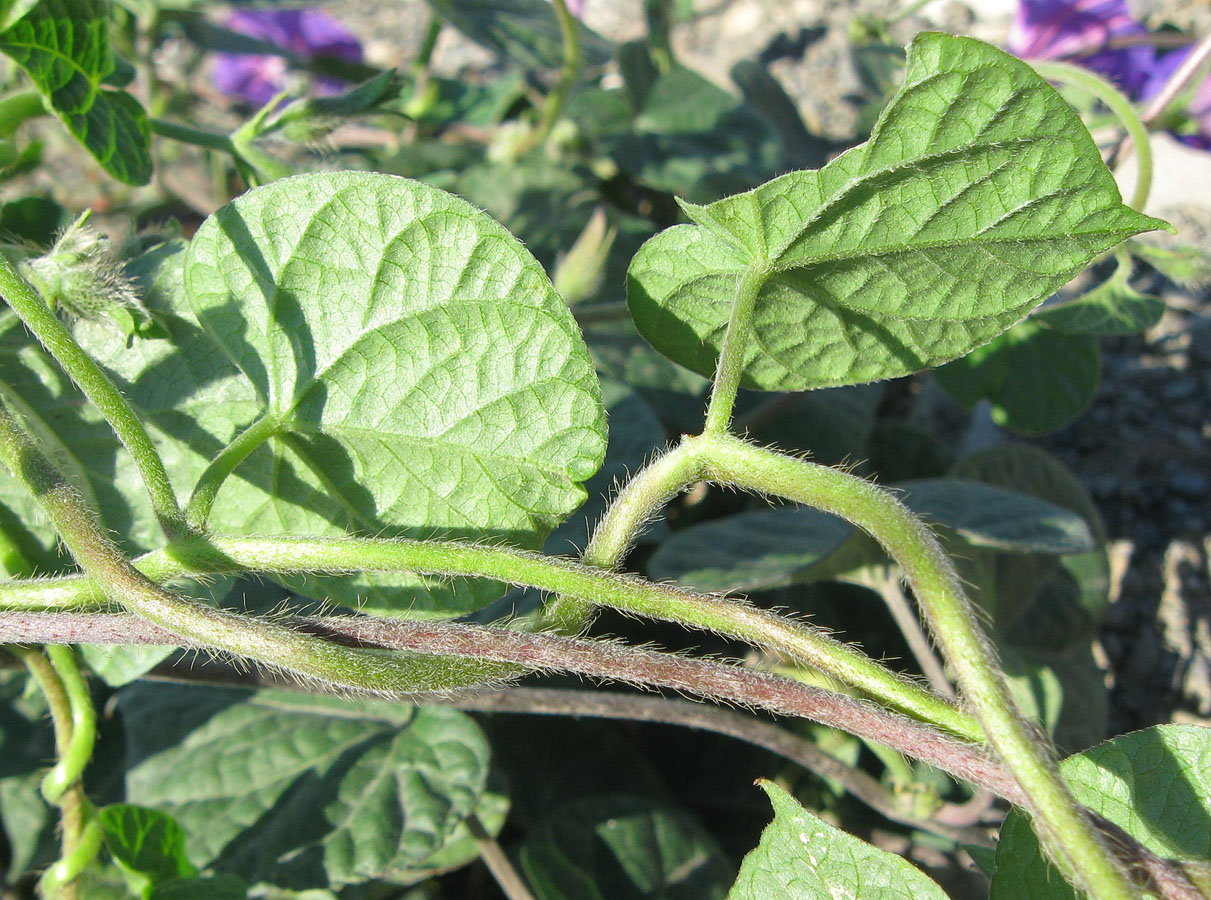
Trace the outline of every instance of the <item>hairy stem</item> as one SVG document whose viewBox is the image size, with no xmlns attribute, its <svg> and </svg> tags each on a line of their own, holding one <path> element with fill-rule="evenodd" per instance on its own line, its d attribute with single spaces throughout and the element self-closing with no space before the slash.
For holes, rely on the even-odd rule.
<svg viewBox="0 0 1211 900">
<path fill-rule="evenodd" d="M 611 502 L 604 517 L 597 526 L 581 558 L 586 565 L 607 569 L 616 567 L 644 524 L 655 518 L 664 505 L 691 484 L 700 479 L 702 466 L 692 442 L 683 441 L 680 445 L 660 455 L 631 479 Z M 544 608 L 543 626 L 563 633 L 572 634 L 583 632 L 591 621 L 594 604 L 589 600 L 557 594 Z"/>
<path fill-rule="evenodd" d="M 704 434 L 722 435 L 727 433 L 743 373 L 745 357 L 751 343 L 753 327 L 752 318 L 757 299 L 770 273 L 764 266 L 750 266 L 740 281 L 720 353 L 705 420 Z"/>
<path fill-rule="evenodd" d="M 213 537 L 192 537 L 136 560 L 134 566 L 150 581 L 161 582 L 187 574 L 280 574 L 367 572 L 410 572 L 448 576 L 484 577 L 541 590 L 567 598 L 731 636 L 774 651 L 823 672 L 887 704 L 973 741 L 983 737 L 977 722 L 948 701 L 899 676 L 853 648 L 812 627 L 791 621 L 740 601 L 708 596 L 667 585 L 659 585 L 563 559 L 507 548 L 448 542 L 364 538 L 320 539 Z M 50 579 L 0 583 L 0 608 L 35 610 L 94 608 L 105 596 L 100 584 L 78 575 Z"/>
<path fill-rule="evenodd" d="M 517 871 L 500 845 L 486 830 L 477 815 L 472 813 L 464 822 L 476 845 L 481 860 L 494 879 L 507 900 L 536 900 L 525 881 Z"/>
<path fill-rule="evenodd" d="M 0 293 L 18 316 L 73 382 L 102 414 L 118 438 L 130 453 L 140 474 L 162 528 L 171 539 L 184 533 L 184 522 L 178 502 L 160 456 L 142 423 L 106 374 L 81 348 L 49 307 L 18 274 L 7 260 L 0 254 Z"/>
<path fill-rule="evenodd" d="M 994 648 L 984 634 L 952 564 L 929 529 L 891 494 L 855 476 L 749 445 L 731 436 L 702 436 L 710 477 L 718 482 L 785 498 L 838 515 L 871 534 L 900 566 L 987 738 L 1021 787 L 1025 803 L 1046 846 L 1051 849 L 1068 875 L 1098 900 L 1128 900 L 1135 894 L 1126 876 L 1097 835 L 1060 776 L 1054 753 L 1048 742 L 1017 709 L 999 667 Z"/>
<path fill-rule="evenodd" d="M 227 478 L 246 457 L 272 436 L 279 424 L 273 416 L 265 415 L 252 424 L 227 445 L 207 467 L 198 480 L 185 510 L 185 517 L 190 526 L 200 531 L 204 529 L 215 499 Z"/>
<path fill-rule="evenodd" d="M 1108 81 L 1087 69 L 1071 64 L 1055 61 L 1032 60 L 1031 64 L 1041 76 L 1049 80 L 1069 83 L 1087 92 L 1106 105 L 1125 128 L 1135 148 L 1138 162 L 1138 174 L 1131 205 L 1136 210 L 1143 211 L 1150 193 L 1153 174 L 1153 164 L 1151 142 L 1145 122 L 1125 95 Z"/>
<path fill-rule="evenodd" d="M 866 702 L 790 679 L 726 664 L 608 642 L 516 631 L 504 628 L 426 621 L 391 620 L 366 617 L 292 618 L 300 635 L 324 636 L 365 647 L 386 648 L 420 654 L 450 655 L 506 663 L 521 663 L 538 672 L 570 673 L 651 687 L 661 687 L 819 722 L 876 741 L 1013 799 L 1021 795 L 1010 776 L 978 746 L 945 734 L 933 727 Z M 180 636 L 143 619 L 125 615 L 0 613 L 0 642 L 39 636 L 57 642 L 113 643 L 211 647 L 207 642 Z"/>
<path fill-rule="evenodd" d="M 542 671 L 572 673 L 680 691 L 816 721 L 883 744 L 1022 806 L 1026 797 L 1012 775 L 980 748 L 861 701 L 794 681 L 718 663 L 600 642 L 487 627 L 445 623 L 336 617 L 295 621 L 312 632 L 366 645 L 425 653 L 456 653 L 500 661 L 522 661 Z M 21 639 L 65 642 L 181 645 L 180 638 L 138 618 L 124 615 L 0 613 L 0 643 Z M 1153 853 L 1114 824 L 1085 809 L 1090 824 L 1104 834 L 1126 865 L 1139 875 L 1142 888 L 1169 900 L 1205 900 L 1176 865 Z M 469 709 L 501 710 L 500 691 L 484 694 L 410 698 L 423 703 L 438 702 Z M 552 708 L 549 712 L 578 714 L 575 710 Z M 751 726 L 741 738 L 757 731 Z M 523 712 L 524 700 L 513 711 Z M 681 722 L 676 714 L 666 720 Z M 242 671 L 239 684 L 249 675 Z"/>
<path fill-rule="evenodd" d="M 487 666 L 469 660 L 436 660 L 376 653 L 337 646 L 283 626 L 207 606 L 162 588 L 137 570 L 124 556 L 98 523 L 94 512 L 32 442 L 4 404 L 0 403 L 0 459 L 40 502 L 68 550 L 86 575 L 95 580 L 106 598 L 180 637 L 275 667 L 305 679 L 357 691 L 401 694 L 448 689 L 512 677 L 520 671 L 513 667 Z"/>
</svg>

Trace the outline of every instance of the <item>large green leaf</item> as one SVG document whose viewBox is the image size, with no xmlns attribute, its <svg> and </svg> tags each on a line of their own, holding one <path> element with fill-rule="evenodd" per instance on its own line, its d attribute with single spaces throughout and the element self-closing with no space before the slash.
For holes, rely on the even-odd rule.
<svg viewBox="0 0 1211 900">
<path fill-rule="evenodd" d="M 728 900 L 884 900 L 947 900 L 940 887 L 905 859 L 877 848 L 813 815 L 782 789 L 771 782 L 762 781 L 761 786 L 769 796 L 774 808 L 775 819 L 763 834 L 759 846 L 744 858 L 737 881 L 728 895 Z"/>
<path fill-rule="evenodd" d="M 1155 853 L 1176 860 L 1207 864 L 1211 855 L 1211 728 L 1189 725 L 1164 725 L 1124 735 L 1062 761 L 1061 770 L 1078 801 L 1118 825 Z M 1003 825 L 996 855 L 996 870 L 992 886 L 992 900 L 1077 900 L 1073 890 L 1045 858 L 1027 819 L 1015 810 Z"/>
<path fill-rule="evenodd" d="M 184 279 L 194 313 L 220 354 L 240 369 L 251 388 L 247 396 L 273 424 L 273 437 L 243 462 L 218 496 L 211 522 L 214 528 L 255 533 L 312 535 L 348 532 L 502 538 L 536 549 L 546 534 L 585 498 L 580 483 L 596 472 L 605 451 L 604 414 L 595 373 L 575 322 L 535 260 L 507 231 L 466 202 L 427 185 L 378 174 L 338 173 L 296 177 L 259 188 L 220 210 L 201 226 L 190 247 Z M 400 579 L 367 577 L 327 591 L 332 597 L 382 612 L 419 606 L 417 593 L 389 596 L 378 589 Z"/>
<path fill-rule="evenodd" d="M 112 176 L 130 185 L 146 184 L 151 178 L 150 127 L 146 113 L 128 92 L 108 88 L 103 82 L 114 72 L 116 64 L 108 42 L 108 6 L 100 0 L 41 0 L 0 35 L 0 50 L 14 59 L 26 71 L 70 131 Z"/>
<path fill-rule="evenodd" d="M 120 703 L 129 744 L 128 799 L 169 813 L 186 829 L 190 859 L 248 878 L 300 889 L 368 881 L 419 864 L 443 848 L 483 795 L 489 749 L 481 731 L 469 717 L 452 709 L 418 709 L 387 703 L 211 689 L 135 686 L 124 689 Z"/>
<path fill-rule="evenodd" d="M 1077 114 L 1029 66 L 990 46 L 968 38 L 926 33 L 911 44 L 905 85 L 884 111 L 869 141 L 816 170 L 790 173 L 746 193 L 702 207 L 684 206 L 694 225 L 675 226 L 649 241 L 631 263 L 627 296 L 639 330 L 658 350 L 699 373 L 711 374 L 742 281 L 760 282 L 753 315 L 755 338 L 746 350 L 743 385 L 769 390 L 792 390 L 868 381 L 905 374 L 960 356 L 999 334 L 1083 268 L 1092 257 L 1133 234 L 1165 225 L 1123 206 L 1117 187 Z"/>
</svg>

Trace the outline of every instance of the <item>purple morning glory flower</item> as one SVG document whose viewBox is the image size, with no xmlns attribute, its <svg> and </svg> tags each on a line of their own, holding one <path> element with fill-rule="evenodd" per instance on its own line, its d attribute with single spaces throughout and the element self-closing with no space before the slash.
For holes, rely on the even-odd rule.
<svg viewBox="0 0 1211 900">
<path fill-rule="evenodd" d="M 1067 58 L 1103 75 L 1128 92 L 1134 93 L 1142 86 L 1155 59 L 1155 49 L 1145 45 L 1109 50 L 1099 50 L 1112 38 L 1126 35 L 1147 34 L 1147 29 L 1132 17 L 1125 0 L 1020 0 L 1009 34 L 1008 49 L 1019 56 L 1048 59 Z"/>
<path fill-rule="evenodd" d="M 250 9 L 233 11 L 224 23 L 231 30 L 272 43 L 297 56 L 309 59 L 332 57 L 351 63 L 362 63 L 363 53 L 359 40 L 336 20 L 318 9 Z M 212 71 L 213 83 L 220 92 L 258 106 L 266 103 L 285 88 L 289 65 L 284 57 L 262 55 L 220 53 L 215 55 Z M 337 94 L 345 84 L 336 78 L 320 76 L 314 79 L 313 88 L 317 94 Z"/>
</svg>

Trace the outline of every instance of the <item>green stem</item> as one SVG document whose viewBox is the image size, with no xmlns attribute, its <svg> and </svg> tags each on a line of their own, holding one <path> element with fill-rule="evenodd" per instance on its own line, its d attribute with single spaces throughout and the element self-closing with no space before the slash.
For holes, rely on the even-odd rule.
<svg viewBox="0 0 1211 900">
<path fill-rule="evenodd" d="M 431 13 L 424 37 L 415 57 L 410 66 L 411 71 L 415 76 L 419 76 L 428 70 L 439 36 L 444 24 L 443 19 Z"/>
<path fill-rule="evenodd" d="M 235 148 L 231 139 L 228 135 L 209 131 L 157 118 L 153 118 L 150 123 L 152 132 L 158 136 L 208 149 L 220 151 L 231 155 L 235 155 Z"/>
<path fill-rule="evenodd" d="M 40 92 L 34 91 L 24 91 L 7 96 L 0 100 L 0 138 L 10 138 L 25 121 L 48 114 Z"/>
<path fill-rule="evenodd" d="M 688 486 L 701 478 L 701 464 L 691 443 L 684 442 L 677 447 L 659 456 L 629 481 L 609 506 L 605 516 L 597 526 L 581 558 L 586 565 L 609 570 L 616 567 L 644 524 L 654 518 L 663 506 Z M 576 634 L 584 631 L 591 621 L 594 604 L 588 599 L 557 594 L 549 600 L 544 611 L 543 626 L 564 634 Z"/>
<path fill-rule="evenodd" d="M 976 742 L 983 738 L 978 723 L 949 702 L 896 675 L 854 648 L 837 641 L 821 631 L 741 602 L 706 596 L 667 585 L 658 585 L 576 562 L 508 548 L 449 542 L 365 538 L 317 539 L 220 537 L 188 538 L 136 560 L 136 567 L 148 580 L 160 582 L 184 575 L 257 573 L 281 575 L 344 573 L 349 571 L 426 573 L 450 577 L 481 577 L 521 585 L 621 611 L 719 633 L 770 649 L 825 673 L 889 705 Z M 0 606 L 40 611 L 81 609 L 104 598 L 99 584 L 84 578 L 69 576 L 63 578 L 0 584 Z"/>
<path fill-rule="evenodd" d="M 204 529 L 211 510 L 221 487 L 227 478 L 248 455 L 272 436 L 278 426 L 277 419 L 267 415 L 254 422 L 220 452 L 198 479 L 185 511 L 185 518 L 190 527 L 199 530 Z"/>
<path fill-rule="evenodd" d="M 760 292 L 771 271 L 763 266 L 754 265 L 748 269 L 739 284 L 718 360 L 716 373 L 706 415 L 704 434 L 722 435 L 727 433 L 743 372 L 745 357 L 751 342 L 753 327 L 753 312 Z"/>
<path fill-rule="evenodd" d="M 544 101 L 541 118 L 533 142 L 533 146 L 540 144 L 549 137 L 562 111 L 568 96 L 580 73 L 582 57 L 578 22 L 568 9 L 566 0 L 551 0 L 559 23 L 562 41 L 563 57 L 561 72 L 558 80 Z"/>
<path fill-rule="evenodd" d="M 1114 85 L 1090 71 L 1075 65 L 1054 61 L 1032 60 L 1031 65 L 1044 79 L 1069 83 L 1087 92 L 1107 106 L 1125 128 L 1135 147 L 1138 163 L 1137 181 L 1130 206 L 1137 210 L 1143 211 L 1150 193 L 1153 174 L 1153 162 L 1150 136 L 1144 122 L 1131 103 Z"/>
<path fill-rule="evenodd" d="M 108 376 L 80 347 L 50 308 L 17 273 L 9 262 L 0 254 L 0 294 L 73 382 L 101 413 L 121 442 L 130 453 L 141 476 L 157 517 L 170 540 L 184 532 L 185 524 L 176 497 L 160 456 L 142 423 Z"/>
<path fill-rule="evenodd" d="M 254 619 L 199 603 L 162 588 L 132 566 L 98 523 L 94 511 L 36 447 L 4 404 L 0 404 L 0 458 L 41 504 L 66 547 L 85 574 L 96 581 L 106 598 L 156 625 L 182 637 L 259 662 L 302 678 L 340 689 L 399 695 L 448 690 L 511 677 L 519 673 L 517 668 L 458 658 L 425 658 L 376 653 L 344 647 L 265 620 Z"/>
<path fill-rule="evenodd" d="M 1019 784 L 1045 845 L 1054 850 L 1067 873 L 1097 900 L 1130 900 L 1136 895 L 1127 878 L 1098 837 L 1062 779 L 1052 750 L 1034 727 L 1018 712 L 996 660 L 995 650 L 983 632 L 952 564 L 927 526 L 887 491 L 849 474 L 752 446 L 730 436 L 703 436 L 703 451 L 710 478 L 728 485 L 778 496 L 841 516 L 871 534 L 901 568 L 987 738 Z"/>
<path fill-rule="evenodd" d="M 59 751 L 59 760 L 42 782 L 42 793 L 51 803 L 57 803 L 71 785 L 79 781 L 92 756 L 96 737 L 96 714 L 87 684 L 80 672 L 75 653 L 71 647 L 60 645 L 48 645 L 46 651 L 69 700 L 71 723 L 71 736 L 66 748 Z"/>
<path fill-rule="evenodd" d="M 10 650 L 22 660 L 47 700 L 54 731 L 58 761 L 42 782 L 42 791 L 47 801 L 59 808 L 62 822 L 61 855 L 45 872 L 39 883 L 39 894 L 59 900 L 76 900 L 79 896 L 78 876 L 100 850 L 100 832 L 79 779 L 91 753 L 95 729 L 95 715 L 87 689 L 76 665 L 73 651 L 66 646 L 47 646 L 47 654 L 33 647 L 9 646 Z M 64 782 L 65 769 L 73 769 L 72 777 Z M 80 751 L 86 747 L 87 755 L 80 759 Z"/>
</svg>

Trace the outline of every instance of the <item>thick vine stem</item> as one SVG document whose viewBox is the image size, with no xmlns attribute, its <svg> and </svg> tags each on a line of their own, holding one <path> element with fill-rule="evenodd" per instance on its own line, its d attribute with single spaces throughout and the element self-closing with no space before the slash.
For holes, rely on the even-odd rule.
<svg viewBox="0 0 1211 900">
<path fill-rule="evenodd" d="M 134 565 L 149 581 L 162 582 L 188 574 L 332 574 L 352 571 L 417 573 L 490 578 L 634 614 L 728 635 L 777 652 L 827 674 L 888 705 L 976 742 L 983 738 L 978 722 L 950 702 L 899 676 L 853 648 L 812 627 L 792 621 L 740 601 L 704 595 L 666 585 L 660 585 L 567 560 L 509 548 L 450 542 L 363 538 L 320 539 L 213 537 L 190 537 L 136 560 Z M 35 610 L 95 608 L 105 597 L 100 584 L 77 575 L 53 579 L 18 581 L 0 585 L 0 608 Z"/>
<path fill-rule="evenodd" d="M 176 496 L 159 454 L 141 421 L 106 374 L 80 347 L 55 314 L 16 271 L 4 256 L 0 254 L 0 293 L 21 320 L 73 382 L 101 413 L 125 448 L 129 451 L 140 474 L 162 528 L 170 539 L 185 532 L 185 524 Z"/>
<path fill-rule="evenodd" d="M 486 665 L 465 659 L 435 659 L 384 654 L 341 647 L 275 623 L 244 616 L 203 605 L 165 589 L 137 571 L 99 525 L 95 513 L 32 442 L 4 404 L 0 402 L 0 458 L 41 503 L 71 555 L 86 574 L 97 582 L 106 598 L 181 637 L 280 669 L 297 677 L 348 690 L 388 694 L 442 691 L 514 677 L 522 671 L 513 666 Z"/>
<path fill-rule="evenodd" d="M 856 476 L 756 447 L 731 436 L 704 435 L 700 438 L 710 480 L 804 504 L 841 516 L 871 534 L 901 568 L 987 738 L 1021 787 L 1024 801 L 1045 844 L 1073 880 L 1097 900 L 1131 900 L 1135 895 L 1128 878 L 1090 824 L 1060 776 L 1054 752 L 1043 736 L 1017 709 L 999 667 L 994 649 L 982 630 L 953 565 L 928 527 L 888 492 Z"/>
</svg>

